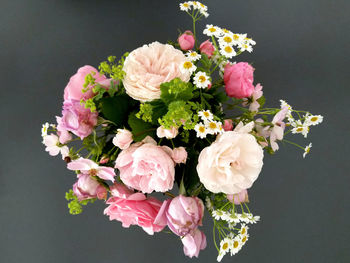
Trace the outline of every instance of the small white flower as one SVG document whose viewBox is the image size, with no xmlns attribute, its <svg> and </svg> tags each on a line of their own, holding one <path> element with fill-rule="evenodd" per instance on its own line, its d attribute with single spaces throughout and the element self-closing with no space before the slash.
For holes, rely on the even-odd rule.
<svg viewBox="0 0 350 263">
<path fill-rule="evenodd" d="M 201 72 L 201 71 L 196 73 L 193 79 L 196 86 L 196 87 L 204 89 L 208 87 L 211 84 L 210 79 L 205 72 Z"/>
<path fill-rule="evenodd" d="M 182 73 L 189 72 L 192 74 L 197 68 L 191 61 L 185 61 L 181 66 L 180 70 L 181 70 Z"/>
<path fill-rule="evenodd" d="M 224 215 L 225 215 L 224 211 L 220 210 L 213 210 L 212 212 L 212 216 L 217 220 L 221 220 Z"/>
<path fill-rule="evenodd" d="M 213 114 L 208 110 L 203 111 L 205 110 L 201 111 L 199 111 L 198 114 L 199 118 L 200 116 L 202 120 L 205 121 L 212 121 L 213 119 Z"/>
<path fill-rule="evenodd" d="M 244 234 L 246 235 L 241 235 L 241 240 L 242 246 L 248 241 L 249 235 L 250 234 Z"/>
<path fill-rule="evenodd" d="M 205 5 L 197 1 L 197 5 L 198 4 L 201 11 L 207 11 L 208 9 L 209 8 Z"/>
<path fill-rule="evenodd" d="M 236 52 L 232 46 L 230 45 L 222 45 L 220 49 L 220 53 L 224 56 L 228 58 L 232 58 L 232 57 L 236 56 Z"/>
<path fill-rule="evenodd" d="M 224 35 L 219 38 L 218 41 L 220 45 L 221 46 L 230 45 L 230 46 L 234 45 L 234 43 L 233 34 L 231 33 L 224 33 Z"/>
<path fill-rule="evenodd" d="M 207 133 L 207 131 L 206 127 L 203 123 L 199 123 L 195 125 L 194 129 L 197 133 L 197 137 L 202 138 L 202 139 L 206 137 Z"/>
<path fill-rule="evenodd" d="M 206 127 L 208 131 L 208 134 L 213 134 L 211 135 L 215 134 L 223 132 L 222 131 L 222 124 L 221 122 L 213 121 L 208 121 L 206 122 L 205 123 Z"/>
<path fill-rule="evenodd" d="M 222 259 L 225 255 L 226 254 L 220 251 L 217 258 L 217 262 L 221 262 Z"/>
<path fill-rule="evenodd" d="M 201 11 L 201 14 L 204 15 L 204 16 L 206 19 L 209 15 L 210 14 L 206 11 Z"/>
<path fill-rule="evenodd" d="M 196 61 L 200 59 L 201 57 L 201 55 L 194 51 L 188 51 L 190 52 L 186 53 L 186 57 L 191 61 Z"/>
<path fill-rule="evenodd" d="M 246 37 L 244 40 L 248 45 L 256 45 L 256 43 L 253 39 L 249 38 Z"/>
<path fill-rule="evenodd" d="M 191 6 L 189 2 L 183 2 L 185 3 L 180 3 L 180 10 L 183 11 L 189 11 L 191 8 Z"/>
<path fill-rule="evenodd" d="M 221 36 L 226 35 L 224 34 L 228 34 L 233 35 L 232 31 L 229 30 L 225 28 L 221 28 L 220 35 Z"/>
<path fill-rule="evenodd" d="M 234 226 L 240 222 L 240 218 L 238 214 L 234 213 L 232 213 L 228 216 L 227 221 L 232 224 L 234 225 L 232 226 Z"/>
<path fill-rule="evenodd" d="M 236 254 L 241 250 L 242 246 L 241 236 L 239 235 L 238 235 L 233 239 L 231 248 L 230 249 L 231 255 L 235 255 Z"/>
<path fill-rule="evenodd" d="M 241 52 L 248 51 L 250 54 L 253 50 L 252 46 L 251 46 L 246 43 L 240 43 L 239 46 Z"/>
<path fill-rule="evenodd" d="M 306 138 L 309 131 L 309 126 L 308 126 L 304 123 L 303 125 L 300 120 L 299 120 L 292 124 L 297 126 L 293 128 L 292 131 L 293 134 L 297 134 L 299 133 L 301 134 Z"/>
<path fill-rule="evenodd" d="M 47 132 L 50 125 L 47 121 L 46 123 L 42 125 L 41 132 L 41 136 L 44 137 L 47 135 Z"/>
<path fill-rule="evenodd" d="M 220 36 L 221 32 L 221 29 L 219 27 L 211 25 L 206 25 L 206 29 L 204 29 L 203 34 L 207 35 L 208 36 L 216 36 L 216 37 Z"/>
<path fill-rule="evenodd" d="M 236 225 L 238 224 L 235 223 L 228 223 L 228 225 L 229 229 L 234 230 Z"/>
<path fill-rule="evenodd" d="M 314 126 L 319 124 L 322 123 L 323 119 L 323 116 L 319 115 L 308 115 L 306 118 L 305 123 L 309 126 L 313 125 Z"/>
<path fill-rule="evenodd" d="M 240 222 L 241 222 L 248 223 L 246 224 L 250 223 L 250 219 L 248 218 L 248 214 L 246 213 L 242 213 L 244 214 L 237 214 L 238 218 L 239 216 Z"/>
<path fill-rule="evenodd" d="M 232 33 L 233 40 L 235 45 L 238 45 L 244 42 L 244 38 L 246 37 L 246 34 L 240 34 L 234 33 L 233 35 Z"/>
<path fill-rule="evenodd" d="M 303 154 L 303 158 L 305 158 L 308 153 L 309 153 L 312 146 L 312 143 L 311 143 L 305 147 L 305 150 Z"/>
<path fill-rule="evenodd" d="M 260 222 L 260 216 L 253 216 L 253 214 L 249 213 L 246 214 L 247 218 L 247 223 L 254 224 L 256 224 L 259 220 Z"/>
<path fill-rule="evenodd" d="M 245 224 L 241 224 L 240 234 L 242 235 L 246 235 L 248 232 L 249 227 Z"/>
<path fill-rule="evenodd" d="M 232 240 L 229 238 L 228 237 L 224 238 L 222 241 L 221 239 L 220 246 L 220 252 L 223 252 L 225 255 L 228 251 L 229 253 L 230 248 L 232 245 Z"/>
</svg>

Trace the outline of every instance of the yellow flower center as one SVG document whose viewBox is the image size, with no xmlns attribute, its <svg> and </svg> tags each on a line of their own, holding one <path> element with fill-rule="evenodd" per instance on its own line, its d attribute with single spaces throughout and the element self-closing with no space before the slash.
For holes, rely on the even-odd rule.
<svg viewBox="0 0 350 263">
<path fill-rule="evenodd" d="M 192 52 L 190 55 L 190 56 L 194 57 L 198 54 L 196 52 Z"/>
<path fill-rule="evenodd" d="M 201 126 L 199 128 L 199 132 L 204 133 L 205 131 L 205 127 Z"/>
<path fill-rule="evenodd" d="M 224 249 L 222 250 L 227 250 L 228 246 L 228 243 L 224 243 L 222 248 Z"/>
<path fill-rule="evenodd" d="M 207 112 L 203 112 L 203 115 L 207 118 L 211 115 Z"/>
<path fill-rule="evenodd" d="M 95 169 L 91 169 L 89 172 L 90 175 L 92 176 L 96 176 L 97 174 L 97 170 Z"/>
<path fill-rule="evenodd" d="M 210 30 L 208 31 L 212 32 L 216 32 L 216 29 L 213 27 L 212 27 L 208 29 Z"/>
<path fill-rule="evenodd" d="M 217 127 L 216 123 L 212 122 L 210 124 L 209 122 L 209 127 L 212 129 L 216 129 Z"/>
<path fill-rule="evenodd" d="M 183 6 L 187 8 L 189 7 L 189 4 L 188 3 L 184 3 Z"/>
<path fill-rule="evenodd" d="M 238 241 L 234 241 L 233 246 L 235 248 L 237 248 L 239 245 Z"/>
<path fill-rule="evenodd" d="M 233 51 L 232 47 L 228 46 L 227 45 L 224 49 L 227 53 L 231 53 Z"/>
<path fill-rule="evenodd" d="M 244 228 L 241 230 L 241 234 L 244 235 L 246 233 L 246 229 Z"/>
<path fill-rule="evenodd" d="M 237 41 L 239 39 L 239 35 L 235 34 L 234 33 L 233 38 Z"/>
<path fill-rule="evenodd" d="M 311 120 L 313 122 L 317 121 L 318 119 L 318 117 L 314 116 L 316 117 L 312 117 Z"/>
<path fill-rule="evenodd" d="M 221 30 L 225 33 L 229 33 L 229 30 L 228 30 L 224 28 Z"/>
<path fill-rule="evenodd" d="M 223 40 L 227 43 L 231 43 L 232 42 L 232 38 L 228 36 L 224 37 Z"/>
<path fill-rule="evenodd" d="M 297 132 L 302 132 L 303 131 L 303 127 L 299 127 L 298 129 L 297 127 Z"/>
<path fill-rule="evenodd" d="M 245 235 L 242 239 L 242 242 L 245 243 L 247 239 L 247 237 Z"/>
<path fill-rule="evenodd" d="M 199 81 L 202 83 L 206 81 L 206 77 L 204 76 L 199 76 Z"/>
<path fill-rule="evenodd" d="M 192 63 L 188 61 L 184 63 L 183 66 L 185 69 L 190 69 L 192 67 Z"/>
</svg>

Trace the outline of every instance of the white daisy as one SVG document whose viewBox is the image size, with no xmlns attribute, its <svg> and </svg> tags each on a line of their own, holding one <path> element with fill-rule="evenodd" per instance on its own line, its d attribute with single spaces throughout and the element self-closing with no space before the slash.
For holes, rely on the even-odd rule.
<svg viewBox="0 0 350 263">
<path fill-rule="evenodd" d="M 205 110 L 201 111 L 199 111 L 198 114 L 199 118 L 200 116 L 202 120 L 205 121 L 209 121 L 213 120 L 213 114 L 208 110 L 203 111 Z"/>
<path fill-rule="evenodd" d="M 247 38 L 244 39 L 247 44 L 250 45 L 256 45 L 256 43 L 253 39 L 245 37 Z"/>
<path fill-rule="evenodd" d="M 239 46 L 241 52 L 248 51 L 250 54 L 253 50 L 252 46 L 251 46 L 246 43 L 240 43 Z"/>
<path fill-rule="evenodd" d="M 234 255 L 238 253 L 242 247 L 242 244 L 240 235 L 238 235 L 233 239 L 232 244 L 230 249 L 231 255 Z"/>
<path fill-rule="evenodd" d="M 50 125 L 47 121 L 46 123 L 42 125 L 41 132 L 41 136 L 44 137 L 47 135 L 47 132 Z"/>
<path fill-rule="evenodd" d="M 303 158 L 305 158 L 308 153 L 309 153 L 312 146 L 312 143 L 311 143 L 305 147 L 305 150 L 303 154 Z"/>
<path fill-rule="evenodd" d="M 194 51 L 188 51 L 190 52 L 186 53 L 186 57 L 191 61 L 196 61 L 200 59 L 201 57 L 201 55 Z"/>
<path fill-rule="evenodd" d="M 189 11 L 191 8 L 191 6 L 189 2 L 183 2 L 185 3 L 180 3 L 180 10 L 183 11 Z"/>
<path fill-rule="evenodd" d="M 209 10 L 207 9 L 209 8 L 205 5 L 199 2 L 196 3 L 199 5 L 200 10 L 205 11 Z"/>
<path fill-rule="evenodd" d="M 204 16 L 206 19 L 209 15 L 209 13 L 205 11 L 201 11 L 201 14 L 204 15 Z"/>
<path fill-rule="evenodd" d="M 234 213 L 231 213 L 228 217 L 226 221 L 228 221 L 230 223 L 235 225 L 239 223 L 240 221 L 240 216 L 239 218 L 238 214 Z"/>
<path fill-rule="evenodd" d="M 206 137 L 207 133 L 207 131 L 206 127 L 203 123 L 199 123 L 195 125 L 194 129 L 197 133 L 197 137 L 202 138 L 202 139 Z"/>
<path fill-rule="evenodd" d="M 212 212 L 212 216 L 217 220 L 221 220 L 224 215 L 225 215 L 224 211 L 220 210 L 213 210 Z"/>
<path fill-rule="evenodd" d="M 222 36 L 218 39 L 218 43 L 219 41 L 220 46 L 231 45 L 231 47 L 234 43 L 233 34 L 229 33 L 224 33 L 223 36 Z"/>
<path fill-rule="evenodd" d="M 220 53 L 224 56 L 228 58 L 232 58 L 232 57 L 236 56 L 236 52 L 232 46 L 230 45 L 222 45 L 220 49 Z"/>
<path fill-rule="evenodd" d="M 247 225 L 250 221 L 248 217 L 248 214 L 246 213 L 242 213 L 244 214 L 237 214 L 238 218 L 239 216 L 240 222 L 242 222 L 247 223 Z"/>
<path fill-rule="evenodd" d="M 322 123 L 323 119 L 323 116 L 319 115 L 308 115 L 306 118 L 305 123 L 309 126 L 313 125 L 314 126 L 319 124 Z"/>
<path fill-rule="evenodd" d="M 299 133 L 301 134 L 306 138 L 309 131 L 309 126 L 308 126 L 304 123 L 305 124 L 301 124 L 300 120 L 299 120 L 296 122 L 292 124 L 297 126 L 293 128 L 292 131 L 293 134 L 297 134 Z"/>
<path fill-rule="evenodd" d="M 248 219 L 248 222 L 246 223 L 255 224 L 259 221 L 260 221 L 260 216 L 253 216 L 253 214 L 250 213 L 246 214 L 246 215 Z"/>
<path fill-rule="evenodd" d="M 241 240 L 242 246 L 248 241 L 249 235 L 250 234 L 244 234 L 246 235 L 241 235 Z"/>
<path fill-rule="evenodd" d="M 205 89 L 206 88 L 211 84 L 210 79 L 208 75 L 204 72 L 200 72 L 202 71 L 196 73 L 193 79 L 196 86 L 196 87 Z"/>
<path fill-rule="evenodd" d="M 246 33 L 245 35 L 241 34 L 234 33 L 233 35 L 232 33 L 233 40 L 235 45 L 237 45 L 243 43 L 245 36 L 246 38 Z"/>
<path fill-rule="evenodd" d="M 208 131 L 208 134 L 213 134 L 211 135 L 219 133 L 222 131 L 222 124 L 221 122 L 213 121 L 207 121 L 209 122 L 205 122 L 206 127 Z"/>
<path fill-rule="evenodd" d="M 248 232 L 249 227 L 245 224 L 241 224 L 240 235 L 246 235 Z"/>
<path fill-rule="evenodd" d="M 232 34 L 230 35 L 234 34 L 229 30 L 224 28 L 221 28 L 221 35 L 228 34 Z"/>
<path fill-rule="evenodd" d="M 206 25 L 206 29 L 204 29 L 203 34 L 207 35 L 208 36 L 218 36 L 216 37 L 220 36 L 221 32 L 221 29 L 219 27 L 211 25 Z"/>
<path fill-rule="evenodd" d="M 191 74 L 195 71 L 197 67 L 190 61 L 185 61 L 181 66 L 180 70 L 184 73 L 189 71 Z"/>
<path fill-rule="evenodd" d="M 224 253 L 225 254 L 229 252 L 232 245 L 232 240 L 229 238 L 228 237 L 224 238 L 222 241 L 221 239 L 220 246 L 220 252 Z"/>
</svg>

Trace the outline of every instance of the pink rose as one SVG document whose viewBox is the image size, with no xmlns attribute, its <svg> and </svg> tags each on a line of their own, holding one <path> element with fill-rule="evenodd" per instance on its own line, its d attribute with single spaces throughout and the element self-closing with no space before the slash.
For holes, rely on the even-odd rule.
<svg viewBox="0 0 350 263">
<path fill-rule="evenodd" d="M 165 223 L 166 222 L 171 231 L 177 235 L 182 237 L 192 232 L 200 225 L 202 225 L 202 219 L 204 211 L 204 207 L 203 203 L 199 198 L 195 197 L 186 197 L 181 195 L 169 200 L 164 201 L 162 207 L 159 212 L 157 219 L 157 221 Z"/>
<path fill-rule="evenodd" d="M 215 48 L 212 43 L 208 40 L 205 41 L 201 44 L 199 48 L 201 52 L 201 53 L 206 54 L 210 59 L 213 54 L 215 50 Z"/>
<path fill-rule="evenodd" d="M 200 250 L 204 250 L 205 249 L 207 244 L 206 239 L 206 237 L 204 233 L 197 229 L 195 229 L 192 234 L 188 234 L 181 239 L 182 242 L 184 246 L 184 254 L 189 257 L 192 258 L 193 256 L 198 257 L 199 255 Z"/>
<path fill-rule="evenodd" d="M 183 81 L 188 82 L 190 79 L 190 72 L 182 72 L 180 67 L 187 59 L 183 52 L 167 44 L 162 44 L 158 42 L 155 42 L 148 45 L 145 45 L 132 51 L 126 59 L 124 63 L 123 71 L 125 72 L 125 76 L 123 82 L 126 92 L 132 98 L 143 102 L 147 101 L 151 101 L 155 99 L 159 99 L 161 94 L 160 85 L 165 82 L 168 82 L 176 78 L 180 78 Z"/>
<path fill-rule="evenodd" d="M 183 147 L 179 147 L 174 149 L 173 148 L 171 156 L 174 161 L 174 162 L 178 164 L 183 163 L 185 164 L 187 159 L 188 154 L 187 153 L 186 149 Z"/>
<path fill-rule="evenodd" d="M 175 164 L 168 152 L 164 150 L 162 146 L 158 146 L 154 140 L 149 140 L 147 136 L 143 143 L 134 143 L 128 148 L 122 151 L 118 156 L 115 167 L 119 169 L 121 180 L 128 186 L 146 193 L 150 193 L 154 191 L 163 192 L 170 190 L 173 186 L 175 173 Z"/>
<path fill-rule="evenodd" d="M 128 130 L 124 129 L 118 129 L 118 131 L 114 138 L 113 139 L 113 144 L 123 150 L 129 147 L 130 145 L 133 141 L 133 137 L 132 133 Z"/>
<path fill-rule="evenodd" d="M 85 77 L 89 74 L 91 74 L 96 73 L 92 76 L 96 79 L 95 82 L 98 83 L 103 86 L 109 87 L 110 83 L 110 79 L 108 79 L 103 75 L 98 72 L 94 67 L 87 65 L 80 68 L 79 69 L 76 74 L 71 77 L 64 91 L 64 100 L 72 99 L 73 100 L 78 100 L 91 98 L 93 95 L 91 88 L 85 93 L 82 92 L 83 86 L 85 82 Z"/>
<path fill-rule="evenodd" d="M 56 117 L 58 125 L 57 128 L 58 132 L 63 133 L 67 131 L 70 131 L 82 139 L 90 135 L 97 122 L 98 112 L 91 112 L 90 109 L 86 109 L 83 105 L 80 104 L 80 101 L 76 100 L 65 100 L 63 106 L 62 117 Z"/>
<path fill-rule="evenodd" d="M 254 91 L 253 79 L 254 80 L 253 74 L 254 68 L 245 62 L 240 62 L 232 65 L 228 63 L 224 69 L 224 77 L 225 89 L 228 96 L 233 97 L 239 99 L 250 97 Z"/>
<path fill-rule="evenodd" d="M 104 210 L 104 214 L 108 215 L 110 220 L 116 220 L 122 222 L 122 226 L 126 228 L 130 227 L 130 225 L 137 225 L 143 228 L 145 232 L 151 235 L 155 232 L 159 232 L 163 230 L 166 225 L 158 224 L 154 223 L 155 219 L 156 218 L 162 204 L 160 201 L 152 197 L 148 198 L 142 193 L 134 193 L 126 187 L 122 185 L 118 184 L 114 184 L 111 188 L 111 192 L 113 196 L 106 202 L 109 206 Z"/>
<path fill-rule="evenodd" d="M 79 174 L 77 175 L 78 179 L 77 181 L 73 186 L 73 191 L 74 193 L 77 197 L 79 201 L 86 200 L 84 199 L 96 198 L 97 196 L 97 192 L 102 190 L 98 188 L 102 187 L 104 190 L 104 187 L 100 185 L 97 181 L 87 174 Z"/>
<path fill-rule="evenodd" d="M 195 43 L 195 39 L 192 32 L 188 30 L 187 30 L 178 38 L 178 42 L 182 50 L 189 50 L 193 48 Z"/>
<path fill-rule="evenodd" d="M 230 119 L 226 119 L 225 121 L 224 119 L 224 123 L 223 127 L 224 131 L 232 131 L 233 129 L 233 121 Z"/>
<path fill-rule="evenodd" d="M 170 128 L 172 129 L 166 129 L 162 127 L 164 126 L 160 126 L 159 128 L 158 126 L 156 133 L 157 133 L 157 137 L 162 138 L 172 139 L 176 137 L 178 134 L 178 129 L 175 127 Z"/>
<path fill-rule="evenodd" d="M 227 195 L 227 199 L 231 202 L 234 202 L 234 204 L 238 205 L 242 203 L 248 202 L 249 201 L 248 197 L 248 193 L 246 189 L 242 191 L 237 194 L 234 195 L 230 194 Z"/>
</svg>

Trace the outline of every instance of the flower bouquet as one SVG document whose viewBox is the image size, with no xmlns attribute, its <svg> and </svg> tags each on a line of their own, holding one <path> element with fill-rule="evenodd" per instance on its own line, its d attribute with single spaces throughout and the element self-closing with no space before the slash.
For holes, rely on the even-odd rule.
<svg viewBox="0 0 350 263">
<path fill-rule="evenodd" d="M 110 219 L 120 221 L 123 227 L 138 225 L 151 235 L 168 227 L 182 242 L 185 255 L 198 257 L 200 251 L 206 247 L 206 236 L 199 228 L 202 224 L 205 206 L 213 222 L 213 240 L 218 252 L 218 262 L 227 253 L 234 255 L 243 247 L 249 238 L 248 225 L 259 221 L 260 217 L 252 214 L 248 206 L 248 190 L 258 177 L 263 166 L 264 152 L 272 154 L 278 150 L 280 141 L 302 148 L 304 157 L 310 151 L 311 145 L 304 147 L 283 138 L 288 134 L 301 134 L 306 138 L 311 126 L 321 123 L 323 118 L 305 111 L 296 110 L 281 99 L 281 108 L 266 108 L 262 84 L 254 84 L 253 67 L 245 62 L 232 62 L 243 52 L 252 52 L 255 41 L 243 34 L 234 33 L 218 26 L 207 25 L 202 33 L 206 36 L 202 42 L 196 34 L 196 23 L 208 15 L 206 6 L 199 2 L 189 1 L 180 4 L 180 9 L 188 14 L 193 20 L 193 29 L 181 33 L 177 41 L 164 44 L 156 42 L 143 46 L 123 55 L 119 61 L 112 55 L 96 68 L 89 66 L 81 67 L 70 79 L 65 89 L 62 116 L 56 118 L 57 124 L 44 124 L 42 128 L 43 143 L 51 156 L 61 155 L 66 162 L 68 170 L 75 171 L 77 179 L 72 188 L 66 194 L 70 214 L 81 214 L 84 205 L 101 199 L 106 205 L 104 212 Z M 154 192 L 163 193 L 162 201 L 155 197 Z"/>
</svg>

